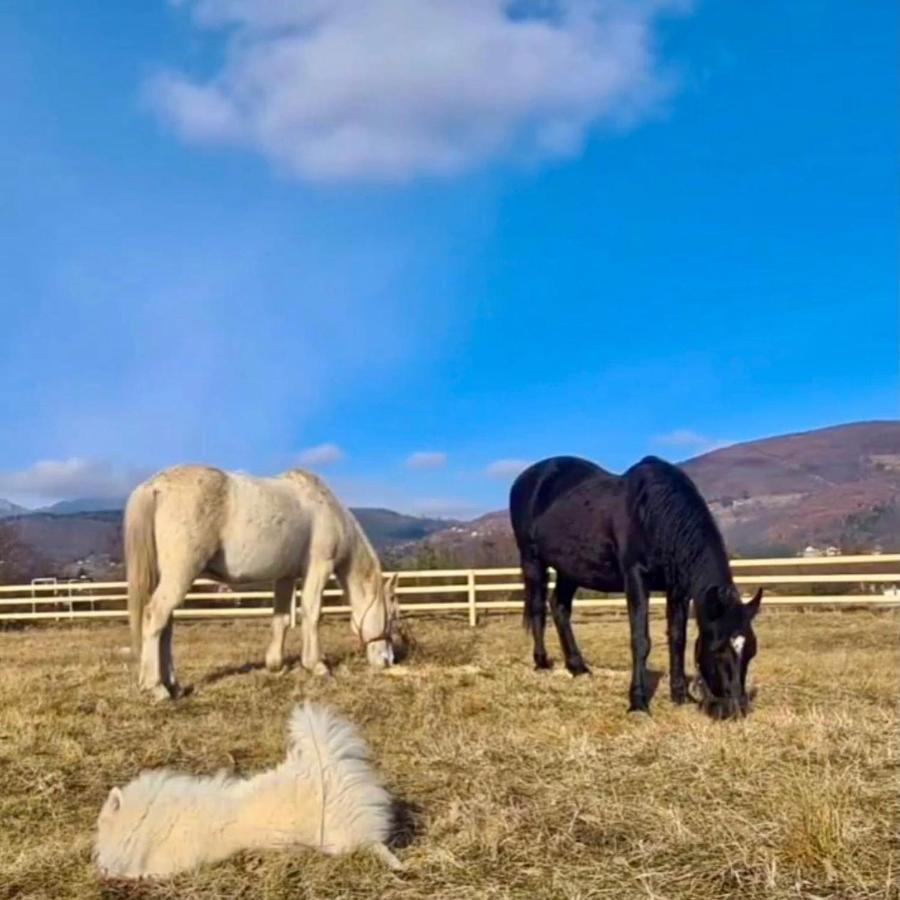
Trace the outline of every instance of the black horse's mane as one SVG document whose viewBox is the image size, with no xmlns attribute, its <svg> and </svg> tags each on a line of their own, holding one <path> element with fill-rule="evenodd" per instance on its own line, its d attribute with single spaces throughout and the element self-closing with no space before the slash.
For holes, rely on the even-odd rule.
<svg viewBox="0 0 900 900">
<path fill-rule="evenodd" d="M 698 598 L 711 586 L 726 586 L 732 583 L 725 544 L 715 521 L 699 491 L 689 477 L 678 468 L 656 457 L 650 456 L 643 459 L 624 474 L 626 481 L 626 500 L 629 509 L 640 524 L 647 545 L 643 549 L 651 566 L 662 568 L 668 581 Z"/>
</svg>

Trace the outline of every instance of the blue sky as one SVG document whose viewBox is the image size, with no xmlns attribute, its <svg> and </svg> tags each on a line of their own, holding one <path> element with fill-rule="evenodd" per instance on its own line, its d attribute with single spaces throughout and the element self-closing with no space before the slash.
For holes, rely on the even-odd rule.
<svg viewBox="0 0 900 900">
<path fill-rule="evenodd" d="M 562 452 L 586 455 L 618 471 L 649 451 L 678 460 L 725 442 L 897 414 L 897 17 L 889 2 L 701 3 L 498 0 L 300 0 L 292 7 L 269 0 L 189 0 L 118 4 L 85 1 L 5 4 L 0 10 L 0 406 L 0 496 L 31 505 L 72 496 L 122 494 L 142 473 L 177 462 L 199 461 L 268 474 L 303 460 L 320 469 L 348 502 L 463 516 L 503 506 L 511 476 L 523 462 Z"/>
</svg>

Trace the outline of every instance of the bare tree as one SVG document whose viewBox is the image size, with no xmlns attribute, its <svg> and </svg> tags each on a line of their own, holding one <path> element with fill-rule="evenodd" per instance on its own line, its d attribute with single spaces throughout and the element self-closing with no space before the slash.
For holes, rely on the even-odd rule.
<svg viewBox="0 0 900 900">
<path fill-rule="evenodd" d="M 12 584 L 30 580 L 37 571 L 39 561 L 32 549 L 22 540 L 18 530 L 13 523 L 0 521 L 0 583 Z"/>
</svg>

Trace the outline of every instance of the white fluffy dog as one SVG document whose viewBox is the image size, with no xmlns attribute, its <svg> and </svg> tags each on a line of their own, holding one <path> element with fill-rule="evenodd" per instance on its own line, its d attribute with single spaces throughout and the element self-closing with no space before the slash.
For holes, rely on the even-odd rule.
<svg viewBox="0 0 900 900">
<path fill-rule="evenodd" d="M 146 771 L 123 788 L 112 788 L 98 818 L 94 859 L 104 877 L 164 877 L 223 859 L 240 850 L 305 846 L 335 855 L 369 847 L 391 868 L 402 866 L 386 845 L 393 822 L 392 801 L 369 763 L 367 745 L 348 721 L 329 709 L 307 703 L 295 708 L 290 718 L 289 748 L 285 760 L 277 767 L 244 780 L 223 775 L 196 777 L 163 770 Z"/>
</svg>

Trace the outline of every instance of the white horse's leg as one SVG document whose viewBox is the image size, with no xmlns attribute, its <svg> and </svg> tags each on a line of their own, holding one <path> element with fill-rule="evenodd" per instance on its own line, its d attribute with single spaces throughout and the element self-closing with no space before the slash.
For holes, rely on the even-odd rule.
<svg viewBox="0 0 900 900">
<path fill-rule="evenodd" d="M 290 608 L 294 593 L 295 581 L 292 577 L 275 581 L 274 592 L 274 603 L 272 627 L 272 638 L 265 656 L 265 663 L 268 670 L 274 672 L 280 671 L 284 664 L 284 644 L 285 634 L 289 624 Z"/>
<path fill-rule="evenodd" d="M 171 619 L 174 609 L 181 604 L 194 578 L 177 578 L 163 576 L 144 611 L 143 634 L 143 642 L 139 683 L 141 688 L 149 692 L 157 699 L 165 699 L 171 696 L 169 688 L 162 680 L 164 670 L 167 684 L 175 684 L 175 675 L 171 652 Z M 161 637 L 168 626 L 166 658 L 163 659 Z"/>
<path fill-rule="evenodd" d="M 302 590 L 302 663 L 305 668 L 317 674 L 328 674 L 328 669 L 321 657 L 319 643 L 318 628 L 322 602 L 322 593 L 333 570 L 332 560 L 311 559 Z"/>
</svg>

